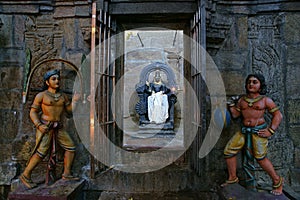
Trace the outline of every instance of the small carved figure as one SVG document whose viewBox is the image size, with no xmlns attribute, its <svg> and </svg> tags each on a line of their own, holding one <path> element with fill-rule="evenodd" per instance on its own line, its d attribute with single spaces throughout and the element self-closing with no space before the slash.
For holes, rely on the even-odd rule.
<svg viewBox="0 0 300 200">
<path fill-rule="evenodd" d="M 159 71 L 156 71 L 153 80 L 150 84 L 147 80 L 146 85 L 146 90 L 150 96 L 148 96 L 148 116 L 149 120 L 151 123 L 155 123 L 157 124 L 166 122 L 167 118 L 169 117 L 168 110 L 169 110 L 168 97 L 166 94 L 170 92 L 170 89 L 166 87 L 166 86 L 162 81 L 161 76 Z"/>
<path fill-rule="evenodd" d="M 80 97 L 76 92 L 72 98 L 72 102 L 68 99 L 67 95 L 59 90 L 60 84 L 60 71 L 55 69 L 45 73 L 44 78 L 46 89 L 36 95 L 30 111 L 30 117 L 36 128 L 36 144 L 33 152 L 22 175 L 21 173 L 20 179 L 25 186 L 30 189 L 38 186 L 32 181 L 31 176 L 33 170 L 46 156 L 49 150 L 51 149 L 51 154 L 48 163 L 46 183 L 55 182 L 56 148 L 56 142 L 65 150 L 64 157 L 64 170 L 62 176 L 62 180 L 78 180 L 80 179 L 71 175 L 71 168 L 75 154 L 75 144 L 67 132 L 62 129 L 61 118 L 63 112 L 71 113 Z"/>
<path fill-rule="evenodd" d="M 235 98 L 228 106 L 233 118 L 242 117 L 242 126 L 241 131 L 237 132 L 228 142 L 224 150 L 224 154 L 228 170 L 229 177 L 226 182 L 221 185 L 223 187 L 229 184 L 237 183 L 239 180 L 236 173 L 237 161 L 236 154 L 245 146 L 246 151 L 244 163 L 244 168 L 248 176 L 250 176 L 250 184 L 252 180 L 252 186 L 255 187 L 254 177 L 251 172 L 254 168 L 250 161 L 254 161 L 254 157 L 262 169 L 272 178 L 273 184 L 273 190 L 270 192 L 275 195 L 281 195 L 282 193 L 284 179 L 277 174 L 270 160 L 266 156 L 267 152 L 268 138 L 274 134 L 282 119 L 282 114 L 271 98 L 264 96 L 266 93 L 266 85 L 263 75 L 257 74 L 250 74 L 246 79 L 245 85 L 246 91 L 246 95 L 244 95 L 239 98 Z M 268 126 L 263 115 L 267 109 L 272 116 L 271 122 Z"/>
</svg>

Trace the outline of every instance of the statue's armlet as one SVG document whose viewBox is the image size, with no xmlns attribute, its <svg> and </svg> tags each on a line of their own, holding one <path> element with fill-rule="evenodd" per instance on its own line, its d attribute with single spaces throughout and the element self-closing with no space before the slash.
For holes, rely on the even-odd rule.
<svg viewBox="0 0 300 200">
<path fill-rule="evenodd" d="M 33 108 L 37 110 L 37 111 L 41 111 L 41 107 L 43 99 L 43 96 L 44 92 L 41 92 L 37 94 L 31 106 L 31 108 Z"/>
<path fill-rule="evenodd" d="M 268 110 L 270 112 L 268 113 L 273 113 L 279 110 L 279 107 L 275 106 L 277 107 L 272 108 Z"/>
<path fill-rule="evenodd" d="M 268 112 L 272 114 L 279 110 L 279 107 L 275 104 L 273 100 L 269 98 L 266 98 L 266 102 L 268 110 Z"/>
<path fill-rule="evenodd" d="M 32 103 L 31 108 L 33 108 L 39 111 L 41 110 L 41 106 L 36 104 L 33 104 Z"/>
</svg>

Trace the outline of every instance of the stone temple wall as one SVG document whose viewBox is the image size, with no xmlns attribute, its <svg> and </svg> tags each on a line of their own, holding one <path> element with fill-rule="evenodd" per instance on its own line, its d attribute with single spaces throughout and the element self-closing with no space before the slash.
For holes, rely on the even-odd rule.
<svg viewBox="0 0 300 200">
<path fill-rule="evenodd" d="M 207 49 L 221 72 L 225 85 L 227 96 L 237 95 L 245 93 L 244 82 L 247 74 L 256 72 L 262 73 L 265 77 L 268 88 L 267 95 L 271 97 L 279 107 L 284 117 L 282 122 L 276 134 L 269 141 L 269 150 L 268 155 L 278 173 L 287 177 L 287 183 L 292 185 L 295 188 L 299 187 L 299 127 L 300 123 L 299 110 L 300 101 L 299 90 L 300 79 L 296 77 L 300 76 L 299 60 L 297 54 L 299 50 L 299 10 L 296 10 L 297 5 L 290 2 L 283 5 L 275 2 L 269 2 L 268 6 L 265 4 L 258 5 L 240 1 L 231 2 L 219 1 L 212 1 L 208 6 L 208 14 L 209 18 L 207 28 Z M 238 127 L 239 121 L 233 120 L 231 126 L 223 131 L 221 137 L 213 151 L 206 159 L 208 172 L 219 171 L 218 178 L 225 172 L 226 167 L 222 157 L 222 152 L 226 143 Z M 259 181 L 271 181 L 266 173 L 262 172 L 260 167 L 256 164 L 257 170 L 256 176 Z M 264 2 L 256 2 L 259 4 Z"/>
<path fill-rule="evenodd" d="M 218 67 L 222 74 L 228 96 L 244 93 L 244 80 L 248 73 L 255 72 L 261 72 L 265 75 L 269 88 L 268 93 L 280 107 L 284 117 L 282 124 L 276 134 L 270 141 L 269 156 L 278 172 L 286 177 L 287 183 L 295 188 L 300 187 L 299 179 L 300 163 L 300 78 L 300 59 L 299 55 L 300 45 L 300 12 L 299 5 L 296 1 L 264 0 L 254 1 L 233 1 L 207 0 L 207 49 Z M 0 195 L 5 195 L 13 178 L 22 170 L 26 161 L 29 157 L 34 143 L 34 129 L 29 119 L 29 110 L 35 91 L 29 92 L 26 104 L 22 103 L 22 91 L 24 79 L 24 68 L 27 58 L 26 49 L 30 50 L 32 57 L 31 62 L 32 66 L 47 58 L 63 58 L 72 62 L 79 67 L 83 56 L 90 52 L 90 29 L 91 1 L 40 0 L 36 1 L 11 1 L 1 0 L 0 5 L 0 135 L 0 182 L 1 190 Z M 233 126 L 224 130 L 219 141 L 212 151 L 205 159 L 205 169 L 209 177 L 222 182 L 226 176 L 226 168 L 222 153 L 225 144 L 238 126 L 238 121 L 232 121 Z M 75 172 L 80 173 L 81 167 L 87 165 L 88 161 L 84 147 L 78 146 L 79 152 L 76 158 Z M 67 127 L 78 142 L 71 120 L 67 120 Z M 259 180 L 268 180 L 267 176 L 257 167 Z M 38 71 L 34 76 L 33 85 L 40 75 Z M 36 176 L 45 173 L 40 170 L 35 170 L 39 172 Z"/>
<path fill-rule="evenodd" d="M 0 197 L 6 190 L 1 187 L 8 187 L 13 179 L 19 174 L 30 155 L 35 142 L 35 130 L 32 123 L 29 118 L 29 108 L 37 91 L 29 90 L 26 103 L 22 103 L 22 90 L 24 81 L 25 63 L 29 60 L 32 68 L 40 62 L 46 59 L 57 58 L 62 58 L 71 62 L 80 68 L 82 56 L 90 52 L 90 16 L 91 2 L 87 1 L 58 1 L 43 0 L 39 1 L 0 1 L 0 72 L 1 76 L 0 85 L 0 117 L 1 121 L 0 126 L 0 178 L 1 192 Z M 78 145 L 74 169 L 76 173 L 80 173 L 81 168 L 87 164 L 88 158 L 86 151 L 83 146 Z M 42 87 L 40 78 L 49 66 L 45 66 L 38 70 L 33 74 L 30 87 L 37 88 Z M 66 120 L 66 128 L 77 143 L 79 143 L 79 139 L 74 128 L 72 119 Z M 40 169 L 35 170 L 34 177 L 44 176 L 45 165 L 41 165 Z M 67 77 L 68 70 L 67 67 L 63 76 Z M 29 49 L 31 56 L 30 61 L 27 53 Z M 64 82 L 65 88 L 69 88 L 68 83 Z"/>
</svg>

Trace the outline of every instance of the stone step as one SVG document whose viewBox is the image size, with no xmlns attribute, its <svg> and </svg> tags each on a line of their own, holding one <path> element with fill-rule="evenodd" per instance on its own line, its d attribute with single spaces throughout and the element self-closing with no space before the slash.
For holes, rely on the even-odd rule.
<svg viewBox="0 0 300 200">
<path fill-rule="evenodd" d="M 145 193 L 122 193 L 105 191 L 103 192 L 102 192 L 98 200 L 149 200 L 202 200 L 213 199 L 210 195 L 201 193 L 200 192 L 190 191 L 171 192 L 159 193 L 155 192 L 149 193 L 151 192 Z"/>
<path fill-rule="evenodd" d="M 248 190 L 244 187 L 237 183 L 233 184 L 230 184 L 225 187 L 220 189 L 219 192 L 218 192 L 222 200 L 223 199 L 229 199 L 248 200 L 258 199 L 269 200 L 290 200 L 290 198 L 289 198 L 284 194 L 277 196 L 270 194 L 270 191 L 268 190 L 263 190 L 255 191 Z"/>
<path fill-rule="evenodd" d="M 131 173 L 123 172 L 118 170 L 112 169 L 103 173 L 99 175 L 94 179 L 89 181 L 87 190 L 108 191 L 117 191 L 121 193 L 123 192 L 140 193 L 157 192 L 155 193 L 173 192 L 177 192 L 187 190 L 195 190 L 202 184 L 197 174 L 186 166 L 182 167 L 182 166 L 171 165 L 157 171 L 145 173 Z"/>
<path fill-rule="evenodd" d="M 16 189 L 16 190 L 9 193 L 8 198 L 10 200 L 80 200 L 84 199 L 83 194 L 83 189 L 85 180 L 75 181 L 67 181 L 60 179 L 53 184 L 49 186 L 48 186 L 43 183 L 38 185 L 38 187 L 31 189 L 27 189 L 21 182 L 19 185 Z"/>
</svg>

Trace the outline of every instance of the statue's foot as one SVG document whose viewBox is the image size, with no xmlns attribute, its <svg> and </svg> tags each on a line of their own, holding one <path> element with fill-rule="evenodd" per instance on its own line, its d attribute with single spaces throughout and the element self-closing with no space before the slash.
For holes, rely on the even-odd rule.
<svg viewBox="0 0 300 200">
<path fill-rule="evenodd" d="M 221 187 L 224 187 L 230 184 L 234 184 L 239 182 L 239 180 L 237 176 L 235 179 L 231 180 L 226 180 L 226 182 L 222 184 L 221 183 Z"/>
<path fill-rule="evenodd" d="M 68 181 L 77 181 L 81 179 L 79 177 L 75 177 L 71 175 L 62 174 L 62 179 Z"/>
<path fill-rule="evenodd" d="M 273 189 L 270 193 L 277 196 L 281 195 L 282 193 L 284 178 L 282 177 L 280 177 L 278 183 L 273 185 Z"/>
<path fill-rule="evenodd" d="M 33 182 L 30 178 L 28 178 L 23 174 L 21 174 L 19 178 L 24 185 L 29 189 L 33 189 L 33 188 L 37 187 L 37 184 Z"/>
</svg>

